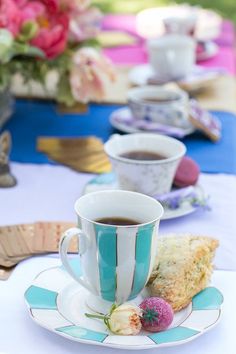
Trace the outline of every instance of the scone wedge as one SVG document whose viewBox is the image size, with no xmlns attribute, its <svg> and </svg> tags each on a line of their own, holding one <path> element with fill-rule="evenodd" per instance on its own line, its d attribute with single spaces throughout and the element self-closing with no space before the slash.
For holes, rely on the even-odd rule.
<svg viewBox="0 0 236 354">
<path fill-rule="evenodd" d="M 179 311 L 190 303 L 193 296 L 206 287 L 209 283 L 213 268 L 212 262 L 215 254 L 215 251 L 219 244 L 217 240 L 209 237 L 189 235 L 183 234 L 185 235 L 166 235 L 159 238 L 158 245 L 158 250 L 155 265 L 147 285 L 151 296 L 156 296 L 161 297 L 167 301 L 172 307 L 175 312 Z"/>
</svg>

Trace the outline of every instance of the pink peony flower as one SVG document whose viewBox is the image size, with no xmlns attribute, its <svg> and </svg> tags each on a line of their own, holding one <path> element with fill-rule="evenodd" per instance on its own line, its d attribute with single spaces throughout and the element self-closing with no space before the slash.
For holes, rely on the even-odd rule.
<svg viewBox="0 0 236 354">
<path fill-rule="evenodd" d="M 114 80 L 115 76 L 112 66 L 109 60 L 104 57 L 93 48 L 88 48 L 84 47 L 76 52 L 73 58 L 73 63 L 70 74 L 70 82 L 72 94 L 74 96 L 75 100 L 86 103 L 90 100 L 94 100 L 99 101 L 103 98 L 105 94 L 104 85 L 104 80 L 103 78 L 104 74 L 108 76 L 110 80 Z"/>
<path fill-rule="evenodd" d="M 29 42 L 33 45 L 41 49 L 45 54 L 48 59 L 54 58 L 60 54 L 65 50 L 68 38 L 69 20 L 69 16 L 70 14 L 68 8 L 62 6 L 61 0 L 0 0 L 0 28 L 2 27 L 7 29 L 16 37 L 20 34 L 21 28 L 23 28 L 24 24 L 30 21 L 34 22 L 37 26 L 37 30 L 35 33 L 35 37 Z"/>
<path fill-rule="evenodd" d="M 60 10 L 60 4 L 58 0 L 44 0 L 40 1 L 26 1 L 22 9 L 22 23 L 29 21 L 35 21 L 38 26 L 38 30 L 35 37 L 31 40 L 31 44 L 41 49 L 45 54 L 48 59 L 52 59 L 56 57 L 64 51 L 66 47 L 68 37 L 69 15 L 66 11 L 64 12 Z"/>
<path fill-rule="evenodd" d="M 26 21 L 36 21 L 37 23 L 37 18 L 44 16 L 45 12 L 45 6 L 41 3 L 38 1 L 34 1 L 26 3 L 22 6 L 21 17 L 21 22 L 22 26 Z"/>
<path fill-rule="evenodd" d="M 45 8 L 46 7 L 48 12 L 52 14 L 52 13 L 56 13 L 60 11 L 60 0 L 40 0 L 45 4 Z"/>
<path fill-rule="evenodd" d="M 56 57 L 64 51 L 66 47 L 68 35 L 68 31 L 69 19 L 66 15 L 62 14 L 55 16 L 43 16 L 40 18 L 38 18 L 39 29 L 37 35 L 31 40 L 31 44 L 41 49 L 45 54 L 48 59 L 52 59 Z"/>
<path fill-rule="evenodd" d="M 17 36 L 20 30 L 21 24 L 21 13 L 19 8 L 14 0 L 0 0 L 0 28 L 4 28 L 10 31 L 13 35 L 15 37 Z"/>
<path fill-rule="evenodd" d="M 0 0 L 0 28 L 4 28 L 10 31 L 15 38 L 27 41 L 32 45 L 37 47 L 43 51 L 48 59 L 53 59 L 62 53 L 65 49 L 69 38 L 76 43 L 94 37 L 97 32 L 101 18 L 101 12 L 95 8 L 87 8 L 90 4 L 90 0 Z M 34 30 L 29 37 L 25 36 L 25 28 L 32 25 Z M 97 80 L 97 88 L 99 85 L 100 80 Z M 94 77 L 94 82 L 98 79 Z"/>
<path fill-rule="evenodd" d="M 72 41 L 80 42 L 86 39 L 92 38 L 96 36 L 98 32 L 100 25 L 102 17 L 102 15 L 100 11 L 96 8 L 91 8 L 81 12 L 72 14 L 69 27 L 69 36 Z"/>
<path fill-rule="evenodd" d="M 41 29 L 37 36 L 32 41 L 31 39 L 31 44 L 36 47 L 40 48 L 45 54 L 48 59 L 52 59 L 56 57 L 64 51 L 66 46 L 67 37 L 64 32 L 62 28 L 59 26 L 53 28 L 49 31 L 46 29 Z"/>
</svg>

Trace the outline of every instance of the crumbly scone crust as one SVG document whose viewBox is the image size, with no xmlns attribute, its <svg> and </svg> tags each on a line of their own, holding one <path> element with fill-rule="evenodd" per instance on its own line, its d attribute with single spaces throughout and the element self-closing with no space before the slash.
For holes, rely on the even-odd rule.
<svg viewBox="0 0 236 354">
<path fill-rule="evenodd" d="M 213 268 L 212 262 L 215 254 L 215 251 L 219 244 L 218 240 L 205 236 L 198 236 L 186 234 L 178 235 L 166 235 L 160 238 L 158 242 L 158 251 L 154 267 L 147 285 L 151 295 L 161 297 L 171 304 L 172 307 L 175 312 L 185 307 L 190 303 L 193 296 L 206 287 L 209 283 Z"/>
</svg>

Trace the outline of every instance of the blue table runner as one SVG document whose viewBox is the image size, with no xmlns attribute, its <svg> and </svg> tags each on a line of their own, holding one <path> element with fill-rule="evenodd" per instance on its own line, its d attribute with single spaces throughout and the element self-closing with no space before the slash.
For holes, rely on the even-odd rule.
<svg viewBox="0 0 236 354">
<path fill-rule="evenodd" d="M 18 99 L 16 102 L 15 111 L 10 121 L 3 127 L 11 132 L 13 141 L 13 146 L 11 154 L 11 160 L 19 162 L 38 163 L 51 163 L 45 154 L 37 152 L 36 147 L 38 136 L 44 136 L 71 137 L 96 136 L 106 141 L 112 133 L 118 132 L 109 124 L 109 115 L 116 109 L 121 107 L 116 105 L 90 104 L 88 112 L 80 114 L 61 114 L 57 112 L 56 105 L 52 102 Z M 219 118 L 222 123 L 223 128 L 221 141 L 217 143 L 211 142 L 198 131 L 182 140 L 187 145 L 187 155 L 193 158 L 200 166 L 202 172 L 215 173 L 225 173 L 236 174 L 236 117 L 233 113 L 219 112 L 212 112 Z"/>
</svg>

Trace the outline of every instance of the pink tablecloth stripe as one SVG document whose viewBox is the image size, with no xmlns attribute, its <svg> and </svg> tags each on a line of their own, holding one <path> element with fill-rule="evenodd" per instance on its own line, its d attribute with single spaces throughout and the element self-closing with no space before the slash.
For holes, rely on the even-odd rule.
<svg viewBox="0 0 236 354">
<path fill-rule="evenodd" d="M 114 48 L 110 48 L 104 49 L 104 52 L 114 63 L 119 64 L 141 64 L 147 62 L 147 56 L 145 48 L 145 45 L 133 45 L 131 46 L 122 46 Z"/>
<path fill-rule="evenodd" d="M 111 48 L 104 49 L 104 53 L 116 64 L 141 64 L 147 62 L 147 55 L 145 45 L 134 45 L 136 46 Z M 200 63 L 205 67 L 222 67 L 226 69 L 231 73 L 236 75 L 235 60 L 235 56 L 233 53 L 233 49 L 226 47 L 222 47 L 217 55 L 213 58 Z"/>
<path fill-rule="evenodd" d="M 145 42 L 136 32 L 135 25 L 135 16 L 129 15 L 109 15 L 104 18 L 103 25 L 103 30 L 122 30 L 137 37 L 137 42 L 135 45 L 127 46 L 121 46 L 113 48 L 108 48 L 104 49 L 104 53 L 116 64 L 141 64 L 147 62 L 147 56 Z M 219 53 L 213 58 L 200 63 L 206 67 L 221 67 L 226 69 L 230 74 L 236 75 L 236 58 L 234 46 L 235 38 L 234 25 L 228 20 L 223 22 L 220 36 L 216 40 L 216 42 L 219 46 Z"/>
<path fill-rule="evenodd" d="M 227 69 L 230 74 L 236 75 L 236 57 L 235 52 L 233 46 L 232 48 L 228 47 L 220 47 L 219 53 L 213 58 L 200 63 L 202 65 L 205 67 L 221 67 Z"/>
<path fill-rule="evenodd" d="M 235 34 L 235 30 L 234 25 L 231 21 L 227 20 L 224 20 L 222 24 L 221 34 L 220 35 L 215 41 L 218 45 L 223 46 L 228 46 L 233 47 L 235 43 L 236 39 Z"/>
<path fill-rule="evenodd" d="M 135 22 L 136 24 L 135 16 L 133 15 L 108 15 L 104 17 L 103 21 L 102 26 L 104 30 L 122 30 L 134 35 L 138 35 L 136 31 L 136 27 Z"/>
</svg>

